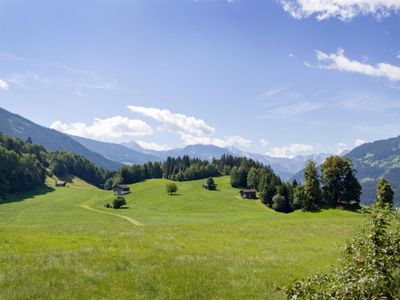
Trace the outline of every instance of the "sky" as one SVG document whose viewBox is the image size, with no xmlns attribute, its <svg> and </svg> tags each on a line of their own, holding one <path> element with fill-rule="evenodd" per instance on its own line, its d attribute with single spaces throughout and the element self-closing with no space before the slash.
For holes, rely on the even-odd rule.
<svg viewBox="0 0 400 300">
<path fill-rule="evenodd" d="M 158 0 L 34 1 L 0 0 L 0 107 L 21 115 L 39 124 L 68 133 L 108 142 L 136 141 L 145 148 L 163 150 L 197 143 L 238 148 L 245 151 L 284 157 L 314 153 L 339 153 L 363 143 L 400 135 L 400 0 Z"/>
</svg>

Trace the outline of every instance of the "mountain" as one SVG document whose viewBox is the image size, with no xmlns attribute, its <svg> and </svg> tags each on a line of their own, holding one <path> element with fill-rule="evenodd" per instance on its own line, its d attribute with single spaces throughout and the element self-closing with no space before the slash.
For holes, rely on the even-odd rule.
<svg viewBox="0 0 400 300">
<path fill-rule="evenodd" d="M 390 183 L 395 193 L 395 201 L 399 206 L 400 202 L 400 136 L 398 137 L 366 143 L 359 146 L 350 151 L 343 156 L 351 159 L 357 172 L 356 175 L 362 187 L 362 192 L 361 199 L 362 203 L 367 204 L 373 203 L 375 199 L 377 183 L 380 177 L 386 178 Z M 301 170 L 291 178 L 300 182 L 304 182 L 304 171 Z"/>
<path fill-rule="evenodd" d="M 289 180 L 295 174 L 304 168 L 306 161 L 311 160 L 309 159 L 315 160 L 318 164 L 323 162 L 330 154 L 323 153 L 319 154 L 303 155 L 299 155 L 291 158 L 281 157 L 273 157 L 265 155 L 241 151 L 235 148 L 230 148 L 231 152 L 238 156 L 245 156 L 257 161 L 261 162 L 266 165 L 270 165 L 274 172 L 280 176 L 284 180 Z"/>
<path fill-rule="evenodd" d="M 144 153 L 144 149 L 143 149 L 137 144 L 139 151 L 134 150 L 123 145 L 114 143 L 102 142 L 81 137 L 69 135 L 82 145 L 90 150 L 98 153 L 104 157 L 110 160 L 115 161 L 126 164 L 142 164 L 151 161 L 161 161 L 160 157 L 150 154 Z"/>
<path fill-rule="evenodd" d="M 357 171 L 357 176 L 363 188 L 362 199 L 363 203 L 372 203 L 375 199 L 376 189 L 377 183 L 380 177 L 383 177 L 389 181 L 395 193 L 395 201 L 399 206 L 400 202 L 400 135 L 398 137 L 366 143 L 357 147 L 344 156 L 351 159 Z"/>
<path fill-rule="evenodd" d="M 140 145 L 135 142 L 131 142 L 123 144 L 123 145 L 135 151 L 145 154 L 157 157 L 161 160 L 165 160 L 168 156 L 175 157 L 187 155 L 193 158 L 199 158 L 205 160 L 210 160 L 213 158 L 219 158 L 224 154 L 247 157 L 260 162 L 266 165 L 270 165 L 276 174 L 280 176 L 282 179 L 287 180 L 291 178 L 294 174 L 304 168 L 305 162 L 310 159 L 315 159 L 318 163 L 322 163 L 329 154 L 316 154 L 305 156 L 300 155 L 292 158 L 279 158 L 255 153 L 245 152 L 234 147 L 224 148 L 213 145 L 201 145 L 203 144 L 190 145 L 183 148 L 180 148 L 167 151 L 158 151 L 143 149 Z"/>
<path fill-rule="evenodd" d="M 210 160 L 213 158 L 220 158 L 224 154 L 232 154 L 228 149 L 212 145 L 207 145 L 197 144 L 195 145 L 189 145 L 183 148 L 173 149 L 174 150 L 163 151 L 164 158 L 170 156 L 174 157 L 186 155 L 190 157 L 195 157 L 204 160 Z"/>
<path fill-rule="evenodd" d="M 7 135 L 16 137 L 25 140 L 29 137 L 31 138 L 33 143 L 41 145 L 50 151 L 61 150 L 65 150 L 82 155 L 95 164 L 108 170 L 115 170 L 121 167 L 121 163 L 109 160 L 97 153 L 88 149 L 69 136 L 55 130 L 44 127 L 37 124 L 16 114 L 10 112 L 1 108 L 0 109 L 0 131 Z"/>
</svg>

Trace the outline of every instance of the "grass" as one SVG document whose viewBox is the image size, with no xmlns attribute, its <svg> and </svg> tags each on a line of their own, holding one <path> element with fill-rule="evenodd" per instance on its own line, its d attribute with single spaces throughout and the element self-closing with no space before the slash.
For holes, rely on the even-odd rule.
<svg viewBox="0 0 400 300">
<path fill-rule="evenodd" d="M 99 190 L 76 178 L 65 188 L 54 187 L 54 180 L 47 181 L 48 186 L 35 192 L 10 198 L 13 202 L 0 205 L 0 299 L 221 299 L 280 299 L 284 296 L 275 290 L 275 286 L 285 285 L 295 279 L 320 271 L 328 270 L 338 257 L 341 246 L 355 231 L 362 220 L 360 213 L 336 210 L 328 210 L 315 213 L 297 212 L 285 215 L 268 209 L 258 201 L 239 199 L 237 190 L 229 187 L 229 177 L 216 178 L 219 191 L 202 190 L 202 181 L 178 183 L 179 193 L 175 196 L 168 196 L 165 191 L 166 180 L 151 180 L 131 186 L 133 193 L 127 196 L 128 209 L 115 210 L 103 208 L 104 204 L 112 201 L 112 193 Z M 130 217 L 145 225 L 139 227 L 121 218 L 84 209 L 81 205 Z"/>
</svg>

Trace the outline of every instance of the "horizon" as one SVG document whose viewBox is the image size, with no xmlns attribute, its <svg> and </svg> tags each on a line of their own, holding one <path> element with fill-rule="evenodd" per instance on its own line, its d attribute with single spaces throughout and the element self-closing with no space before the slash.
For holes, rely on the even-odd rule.
<svg viewBox="0 0 400 300">
<path fill-rule="evenodd" d="M 106 142 L 118 143 L 134 141 L 145 149 L 162 150 L 180 148 L 193 144 L 209 144 L 225 148 L 234 147 L 243 151 L 277 157 L 286 157 L 324 153 L 338 154 L 363 143 L 398 136 L 400 123 L 400 41 L 397 37 L 400 33 L 399 5 L 382 0 L 376 7 L 351 5 L 327 7 L 322 4 L 312 7 L 305 5 L 306 1 L 181 0 L 177 1 L 120 1 L 116 3 L 101 1 L 91 4 L 74 1 L 54 4 L 50 1 L 41 1 L 39 5 L 20 1 L 0 3 L 0 25 L 3 41 L 0 51 L 0 106 L 41 125 L 66 133 Z"/>
</svg>

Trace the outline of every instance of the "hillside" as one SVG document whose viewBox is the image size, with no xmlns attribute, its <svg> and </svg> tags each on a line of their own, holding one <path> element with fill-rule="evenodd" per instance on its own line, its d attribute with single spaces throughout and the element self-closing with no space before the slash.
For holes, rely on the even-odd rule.
<svg viewBox="0 0 400 300">
<path fill-rule="evenodd" d="M 78 299 L 109 298 L 109 294 L 121 299 L 282 299 L 283 295 L 276 291 L 275 287 L 289 284 L 292 280 L 327 270 L 339 257 L 339 249 L 355 231 L 362 220 L 361 214 L 347 211 L 331 210 L 314 213 L 295 212 L 289 215 L 276 213 L 255 200 L 243 200 L 238 197 L 238 190 L 230 187 L 228 177 L 216 178 L 219 190 L 214 192 L 201 189 L 202 180 L 178 183 L 180 190 L 177 196 L 168 196 L 165 192 L 166 179 L 151 180 L 131 185 L 132 193 L 126 197 L 128 208 L 119 210 L 107 209 L 102 206 L 113 198 L 111 193 L 84 185 L 78 180 L 65 189 L 51 186 L 23 195 L 13 196 L 12 203 L 0 204 L 0 231 L 3 241 L 0 253 L 0 278 L 8 278 L 0 281 L 0 299 Z M 143 224 L 139 226 L 112 214 L 126 216 Z"/>
<path fill-rule="evenodd" d="M 41 126 L 29 120 L 0 108 L 0 131 L 7 135 L 16 137 L 25 140 L 29 137 L 31 138 L 33 143 L 44 146 L 48 150 L 65 150 L 76 153 L 85 157 L 95 164 L 108 170 L 116 170 L 122 165 L 121 163 L 109 160 L 99 154 L 88 149 L 70 137 L 58 131 Z"/>
<path fill-rule="evenodd" d="M 375 197 L 377 182 L 380 177 L 385 177 L 390 183 L 395 193 L 395 201 L 399 206 L 400 202 L 400 136 L 384 140 L 379 140 L 371 143 L 367 143 L 355 148 L 344 156 L 349 158 L 352 160 L 357 171 L 357 176 L 363 188 L 362 199 L 364 203 L 370 203 L 374 201 Z"/>
<path fill-rule="evenodd" d="M 110 160 L 126 164 L 142 164 L 151 161 L 159 161 L 163 159 L 154 155 L 149 154 L 137 151 L 129 148 L 121 144 L 102 142 L 94 140 L 76 136 L 69 136 L 82 145 L 92 151 L 97 153 Z"/>
<path fill-rule="evenodd" d="M 375 199 L 377 183 L 380 177 L 385 177 L 390 183 L 395 193 L 394 198 L 396 204 L 400 206 L 400 136 L 398 137 L 366 143 L 355 148 L 343 156 L 351 159 L 357 172 L 356 175 L 362 186 L 362 192 L 361 199 L 362 203 L 367 204 L 373 203 Z M 300 182 L 304 181 L 304 177 L 303 169 L 291 178 L 291 180 L 295 179 Z"/>
</svg>

